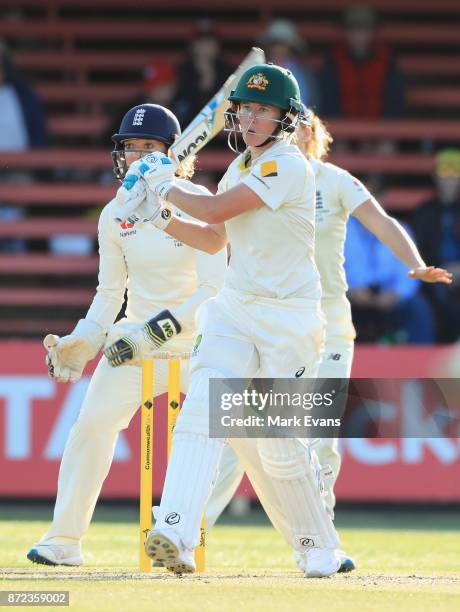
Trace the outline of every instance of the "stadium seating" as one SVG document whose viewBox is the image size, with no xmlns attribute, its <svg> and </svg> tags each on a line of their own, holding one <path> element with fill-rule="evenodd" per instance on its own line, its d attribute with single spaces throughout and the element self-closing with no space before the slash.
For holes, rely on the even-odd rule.
<svg viewBox="0 0 460 612">
<path fill-rule="evenodd" d="M 0 240 L 17 239 L 42 245 L 40 252 L 0 253 L 0 335 L 37 335 L 49 329 L 63 334 L 71 328 L 76 317 L 84 313 L 94 293 L 98 256 L 58 256 L 43 252 L 43 245 L 51 235 L 84 235 L 95 241 L 97 230 L 97 215 L 90 219 L 83 216 L 112 199 L 117 183 L 108 179 L 110 168 L 109 143 L 102 141 L 112 120 L 108 111 L 114 103 L 123 104 L 142 92 L 143 66 L 154 60 L 181 61 L 195 25 L 190 16 L 191 5 L 200 14 L 207 13 L 215 19 L 216 29 L 223 42 L 225 59 L 234 66 L 257 39 L 271 17 L 282 15 L 295 20 L 301 34 L 308 40 L 312 67 L 320 68 L 330 45 L 339 39 L 341 10 L 350 4 L 348 0 L 283 0 L 282 7 L 274 0 L 234 0 L 230 3 L 212 3 L 208 0 L 138 0 L 128 17 L 126 1 L 120 0 L 0 0 L 0 36 L 12 47 L 17 65 L 32 81 L 46 108 L 52 145 L 49 149 L 16 153 L 0 152 L 0 173 L 7 177 L 8 172 L 31 173 L 33 180 L 22 181 L 21 176 L 0 183 L 0 203 L 24 209 L 26 217 L 13 223 L 0 223 Z M 379 173 L 387 177 L 389 186 L 380 198 L 386 208 L 408 213 L 431 195 L 430 179 L 437 147 L 460 142 L 458 74 L 460 70 L 458 23 L 460 4 L 449 0 L 369 0 L 365 3 L 376 7 L 382 16 L 381 39 L 391 43 L 399 54 L 401 66 L 408 83 L 408 119 L 377 121 L 327 121 L 336 142 L 391 139 L 401 144 L 401 152 L 390 155 L 351 152 L 347 154 L 332 153 L 330 160 L 358 175 Z M 221 171 L 232 157 L 227 150 L 215 150 L 199 155 L 197 169 L 209 173 Z"/>
</svg>

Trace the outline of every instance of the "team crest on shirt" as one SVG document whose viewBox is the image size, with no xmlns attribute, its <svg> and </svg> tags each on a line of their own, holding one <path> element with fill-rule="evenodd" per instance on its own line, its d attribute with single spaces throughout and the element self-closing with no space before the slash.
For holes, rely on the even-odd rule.
<svg viewBox="0 0 460 612">
<path fill-rule="evenodd" d="M 249 89 L 253 89 L 254 88 L 265 92 L 269 83 L 269 81 L 266 77 L 261 71 L 257 73 L 252 75 L 249 79 L 246 84 Z"/>
<path fill-rule="evenodd" d="M 120 227 L 124 230 L 130 229 L 134 227 L 134 222 L 130 222 L 130 219 L 128 219 L 120 223 Z"/>
<path fill-rule="evenodd" d="M 276 161 L 270 161 L 266 162 L 261 163 L 261 176 L 264 177 L 273 177 L 278 176 L 277 169 L 277 165 Z"/>
<path fill-rule="evenodd" d="M 323 200 L 321 191 L 317 190 L 316 193 L 316 209 L 319 210 L 323 209 Z"/>
<path fill-rule="evenodd" d="M 122 231 L 120 231 L 120 237 L 123 238 L 131 236 L 136 234 L 138 230 L 134 229 L 135 221 L 129 218 L 128 219 L 119 224 Z"/>
</svg>

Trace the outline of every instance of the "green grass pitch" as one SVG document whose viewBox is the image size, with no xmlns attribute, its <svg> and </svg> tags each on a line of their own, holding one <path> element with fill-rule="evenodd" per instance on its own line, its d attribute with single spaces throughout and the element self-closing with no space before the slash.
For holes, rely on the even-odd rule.
<svg viewBox="0 0 460 612">
<path fill-rule="evenodd" d="M 45 531 L 51 516 L 51 506 L 0 505 L 0 539 L 2 550 L 0 590 L 70 590 L 70 610 L 85 612 L 140 612 L 144 610 L 185 611 L 266 611 L 302 610 L 314 612 L 357 611 L 460 611 L 460 521 L 457 513 L 420 510 L 381 512 L 375 509 L 364 512 L 338 511 L 337 521 L 343 548 L 355 557 L 360 566 L 357 572 L 325 579 L 305 580 L 292 563 L 289 549 L 282 539 L 268 524 L 260 512 L 253 512 L 248 519 L 225 520 L 208 534 L 206 574 L 176 578 L 159 569 L 145 575 L 137 573 L 138 543 L 137 512 L 134 507 L 101 506 L 84 542 L 85 565 L 81 568 L 52 568 L 30 564 L 25 555 L 28 549 Z"/>
</svg>

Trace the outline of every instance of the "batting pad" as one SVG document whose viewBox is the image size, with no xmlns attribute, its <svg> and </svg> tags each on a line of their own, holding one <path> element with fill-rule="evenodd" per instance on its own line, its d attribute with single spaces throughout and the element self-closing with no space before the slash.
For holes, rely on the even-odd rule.
<svg viewBox="0 0 460 612">
<path fill-rule="evenodd" d="M 221 455 L 224 444 L 220 441 L 208 438 L 204 436 L 187 433 L 175 433 L 160 506 L 156 515 L 157 522 L 154 529 L 161 529 L 163 533 L 168 529 L 173 529 L 179 536 L 183 544 L 187 548 L 192 549 L 198 544 L 201 520 L 209 496 L 216 479 Z"/>
<path fill-rule="evenodd" d="M 316 455 L 307 442 L 299 439 L 285 438 L 287 439 L 259 439 L 256 443 L 264 471 L 272 478 L 272 484 L 277 494 L 280 505 L 292 530 L 292 545 L 295 550 L 303 552 L 310 548 L 326 548 L 333 549 L 339 547 L 339 538 L 328 512 L 323 496 L 324 487 L 321 479 L 319 462 Z"/>
</svg>

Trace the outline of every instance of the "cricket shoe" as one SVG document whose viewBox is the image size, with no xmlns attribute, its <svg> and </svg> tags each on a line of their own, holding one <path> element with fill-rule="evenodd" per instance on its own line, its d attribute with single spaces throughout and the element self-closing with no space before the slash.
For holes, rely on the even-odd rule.
<svg viewBox="0 0 460 612">
<path fill-rule="evenodd" d="M 307 578 L 319 578 L 326 577 L 338 572 L 338 571 L 341 566 L 341 560 L 336 550 L 316 548 L 313 548 L 301 553 L 297 551 L 294 552 L 294 558 L 298 566 L 304 573 Z"/>
<path fill-rule="evenodd" d="M 83 564 L 83 557 L 81 553 L 81 549 L 80 544 L 49 544 L 39 543 L 32 547 L 27 554 L 27 558 L 34 563 L 54 566 L 58 565 L 75 566 L 79 566 Z"/>
<path fill-rule="evenodd" d="M 194 550 L 184 547 L 178 534 L 171 529 L 167 529 L 167 535 L 159 529 L 154 529 L 149 534 L 145 542 L 145 553 L 156 563 L 161 562 L 167 570 L 179 575 L 189 573 L 194 573 L 196 569 L 194 557 Z"/>
<path fill-rule="evenodd" d="M 352 571 L 356 569 L 356 564 L 354 560 L 350 557 L 342 550 L 338 550 L 337 553 L 340 559 L 341 563 L 338 573 L 347 573 Z"/>
</svg>

